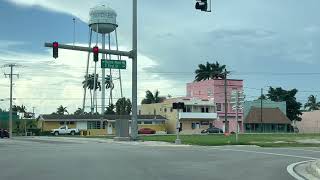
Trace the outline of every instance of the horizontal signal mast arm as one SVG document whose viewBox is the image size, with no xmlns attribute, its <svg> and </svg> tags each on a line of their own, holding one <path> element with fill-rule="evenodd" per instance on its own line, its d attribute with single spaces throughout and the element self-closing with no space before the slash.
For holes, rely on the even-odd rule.
<svg viewBox="0 0 320 180">
<path fill-rule="evenodd" d="M 122 56 L 126 56 L 130 58 L 132 58 L 133 54 L 133 51 L 122 51 L 112 50 L 104 49 L 106 50 L 100 49 L 99 48 L 99 53 L 106 54 L 117 55 Z M 58 48 L 63 49 L 73 50 L 80 51 L 93 52 L 93 49 L 88 47 L 76 46 L 63 44 L 59 44 Z M 45 43 L 44 46 L 47 47 L 53 47 L 53 43 Z"/>
</svg>

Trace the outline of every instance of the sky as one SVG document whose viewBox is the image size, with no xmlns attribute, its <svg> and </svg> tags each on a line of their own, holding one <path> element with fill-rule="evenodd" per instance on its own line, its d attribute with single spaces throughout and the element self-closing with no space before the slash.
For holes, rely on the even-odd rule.
<svg viewBox="0 0 320 180">
<path fill-rule="evenodd" d="M 194 81 L 194 72 L 199 63 L 213 62 L 217 61 L 221 64 L 226 64 L 228 69 L 231 73 L 231 78 L 244 80 L 245 93 L 248 100 L 258 98 L 261 87 L 267 92 L 268 87 L 282 87 L 286 89 L 298 88 L 297 100 L 304 102 L 310 94 L 320 95 L 319 73 L 320 57 L 320 10 L 320 1 L 316 0 L 301 1 L 297 0 L 227 0 L 213 0 L 211 13 L 200 12 L 194 9 L 195 0 L 138 0 L 138 102 L 144 97 L 146 90 L 154 91 L 158 89 L 163 96 L 185 96 L 186 83 Z M 20 65 L 14 69 L 14 73 L 19 73 L 19 78 L 14 77 L 14 104 L 18 105 L 25 104 L 30 111 L 34 106 L 36 113 L 53 113 L 59 105 L 66 106 L 71 113 L 82 106 L 83 89 L 82 82 L 84 78 L 87 54 L 83 52 L 59 50 L 59 59 L 52 58 L 52 50 L 43 46 L 44 42 L 51 42 L 55 41 L 66 44 L 73 44 L 73 18 L 75 18 L 75 44 L 88 47 L 88 28 L 89 11 L 93 6 L 107 4 L 117 12 L 117 21 L 119 25 L 117 29 L 120 50 L 130 50 L 132 46 L 131 36 L 132 10 L 132 2 L 128 0 L 111 0 L 107 1 L 97 0 L 0 0 L 0 20 L 2 24 L 0 31 L 0 66 L 10 63 L 16 63 Z M 127 62 L 127 69 L 121 72 L 125 97 L 131 98 L 131 60 L 126 58 Z M 0 102 L 0 108 L 8 108 L 9 86 L 9 79 L 1 74 L 0 79 L 0 99 L 6 99 Z M 114 101 L 120 97 L 119 82 L 115 82 Z M 9 73 L 9 68 L 1 67 L 1 73 Z M 112 32 L 110 41 L 114 46 L 115 36 Z M 94 65 L 91 60 L 90 70 L 92 74 Z M 101 42 L 101 35 L 97 38 Z M 99 74 L 102 69 L 98 68 Z"/>
</svg>

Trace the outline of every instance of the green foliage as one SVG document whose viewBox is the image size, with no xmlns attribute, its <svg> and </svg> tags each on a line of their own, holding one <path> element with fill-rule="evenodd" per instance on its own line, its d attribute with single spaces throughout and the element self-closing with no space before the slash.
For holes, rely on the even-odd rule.
<svg viewBox="0 0 320 180">
<path fill-rule="evenodd" d="M 226 65 L 220 65 L 216 60 L 216 63 L 212 63 L 212 64 L 208 62 L 205 64 L 200 64 L 199 63 L 198 68 L 195 72 L 196 76 L 195 77 L 195 81 L 199 81 L 213 79 L 224 79 L 225 77 L 225 73 Z M 231 72 L 227 72 L 228 75 Z"/>
<path fill-rule="evenodd" d="M 67 108 L 68 107 L 63 107 L 61 104 L 57 109 L 56 113 L 60 115 L 65 115 L 63 114 L 68 113 Z"/>
<path fill-rule="evenodd" d="M 297 89 L 287 90 L 282 89 L 281 87 L 275 88 L 270 87 L 270 88 L 267 95 L 268 99 L 278 102 L 281 101 L 286 101 L 287 108 L 286 112 L 287 116 L 291 121 L 295 120 L 297 121 L 301 121 L 301 119 L 300 115 L 302 115 L 301 108 L 302 104 L 299 102 L 297 102 L 295 95 L 296 95 L 298 91 Z"/>
<path fill-rule="evenodd" d="M 116 107 L 112 104 L 111 104 L 106 108 L 105 115 L 112 115 L 116 114 L 114 110 L 115 108 Z"/>
<path fill-rule="evenodd" d="M 92 107 L 93 103 L 93 99 L 92 90 L 94 90 L 94 86 L 95 87 L 97 88 L 95 88 L 97 91 L 97 89 L 101 90 L 101 83 L 99 81 L 98 74 L 94 75 L 95 74 L 89 74 L 87 78 L 86 76 L 85 79 L 82 83 L 83 84 L 83 88 L 86 88 L 90 90 L 90 96 L 91 108 L 94 108 Z M 94 81 L 94 76 L 96 79 L 96 86 L 93 85 L 95 84 Z"/>
<path fill-rule="evenodd" d="M 309 111 L 318 110 L 320 109 L 320 102 L 317 102 L 317 100 L 315 96 L 314 95 L 310 95 L 308 98 L 308 100 L 306 104 L 305 102 L 304 109 L 305 109 Z"/>
<path fill-rule="evenodd" d="M 132 105 L 130 99 L 127 99 L 124 97 L 119 99 L 118 100 L 116 103 L 116 113 L 119 115 L 128 115 L 130 114 L 132 109 Z"/>
<path fill-rule="evenodd" d="M 146 95 L 145 97 L 141 102 L 141 104 L 146 104 L 159 103 L 163 102 L 166 98 L 167 97 L 159 96 L 160 93 L 157 89 L 156 92 L 154 94 L 149 90 L 146 91 Z"/>
<path fill-rule="evenodd" d="M 82 108 L 78 108 L 74 113 L 74 115 L 81 115 L 85 113 L 83 111 Z"/>
</svg>

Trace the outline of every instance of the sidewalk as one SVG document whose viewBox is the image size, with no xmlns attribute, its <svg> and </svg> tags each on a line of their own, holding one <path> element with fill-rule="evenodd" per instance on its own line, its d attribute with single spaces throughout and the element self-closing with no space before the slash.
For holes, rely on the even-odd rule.
<svg viewBox="0 0 320 180">
<path fill-rule="evenodd" d="M 60 142 L 62 141 L 68 143 L 68 142 L 73 143 L 71 142 L 84 143 L 94 142 L 101 143 L 106 143 L 123 144 L 132 145 L 151 146 L 171 146 L 188 147 L 192 145 L 177 145 L 173 143 L 164 142 L 156 141 L 114 141 L 113 139 L 101 138 L 91 138 L 71 137 L 61 137 L 41 136 L 35 136 L 33 137 L 23 137 L 15 138 L 16 140 L 20 140 L 39 141 L 45 141 Z"/>
<path fill-rule="evenodd" d="M 312 161 L 305 161 L 294 164 L 293 165 L 293 170 L 292 174 L 296 179 L 301 180 L 299 179 L 303 180 L 305 179 L 312 180 L 319 180 L 320 178 L 320 160 L 314 160 Z"/>
</svg>

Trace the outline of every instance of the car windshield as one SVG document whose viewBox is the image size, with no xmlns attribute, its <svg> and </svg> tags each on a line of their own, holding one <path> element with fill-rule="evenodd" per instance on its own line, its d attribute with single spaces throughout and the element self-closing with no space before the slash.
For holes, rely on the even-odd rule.
<svg viewBox="0 0 320 180">
<path fill-rule="evenodd" d="M 147 180 L 267 180 L 320 179 L 320 108 L 320 0 L 0 0 L 0 180 Z"/>
</svg>

